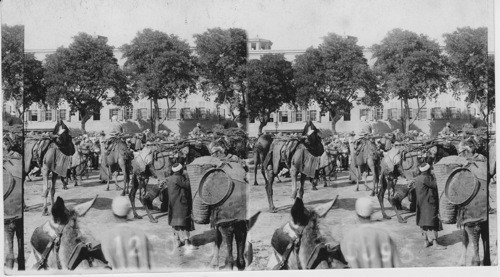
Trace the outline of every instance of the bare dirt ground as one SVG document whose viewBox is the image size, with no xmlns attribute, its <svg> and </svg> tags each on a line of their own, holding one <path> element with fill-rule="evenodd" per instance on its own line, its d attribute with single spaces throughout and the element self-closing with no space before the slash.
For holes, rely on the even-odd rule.
<svg viewBox="0 0 500 277">
<path fill-rule="evenodd" d="M 189 253 L 175 247 L 172 238 L 173 232 L 165 215 L 155 225 L 146 218 L 127 221 L 126 224 L 142 230 L 147 234 L 153 246 L 152 263 L 154 269 L 166 271 L 188 270 L 193 271 L 201 270 L 205 271 L 212 270 L 210 263 L 213 252 L 214 232 L 206 225 L 196 225 L 196 230 L 192 232 L 193 243 L 200 248 Z M 423 246 L 423 239 L 415 220 L 414 214 L 404 214 L 409 223 L 399 224 L 396 218 L 372 223 L 388 230 L 397 244 L 406 267 L 418 267 L 456 266 L 462 252 L 461 231 L 454 225 L 444 225 L 444 231 L 439 233 L 439 241 L 448 247 L 443 251 L 434 251 Z M 249 174 L 250 198 L 249 217 L 258 211 L 262 212 L 257 222 L 249 234 L 249 240 L 253 243 L 254 261 L 246 270 L 265 270 L 272 251 L 270 243 L 274 230 L 290 220 L 290 208 L 293 202 L 290 197 L 291 189 L 290 179 L 284 179 L 274 185 L 275 206 L 280 210 L 276 213 L 269 213 L 266 193 L 262 176 L 258 177 L 259 186 L 253 186 L 253 174 Z M 84 217 L 80 218 L 80 225 L 86 234 L 93 236 L 97 241 L 106 230 L 126 221 L 114 217 L 111 211 L 112 199 L 121 193 L 111 182 L 110 191 L 105 191 L 106 186 L 98 181 L 98 172 L 92 172 L 89 179 L 84 179 L 82 185 L 77 187 L 70 183 L 68 190 L 62 190 L 62 184 L 58 179 L 55 197 L 61 196 L 68 206 L 86 202 L 98 194 L 99 196 L 94 206 Z M 358 224 L 354 209 L 356 198 L 369 196 L 370 192 L 363 188 L 358 192 L 354 191 L 355 185 L 350 184 L 347 179 L 347 173 L 341 173 L 337 181 L 330 181 L 328 188 L 320 184 L 317 191 L 312 191 L 310 183 L 306 182 L 305 186 L 304 203 L 311 206 L 331 201 L 338 193 L 339 197 L 333 208 L 323 220 L 334 237 L 340 241 L 343 235 Z M 50 218 L 41 215 L 42 209 L 42 182 L 40 177 L 25 183 L 25 200 L 27 207 L 25 214 L 25 248 L 27 260 L 33 255 L 29 242 L 33 230 Z M 490 218 L 491 255 L 494 261 L 497 255 L 495 244 L 497 240 L 497 217 L 494 213 Z M 496 185 L 490 186 L 492 206 L 496 208 Z M 136 201 L 139 215 L 145 216 L 146 213 L 139 201 Z M 225 251 L 222 248 L 219 266 L 224 264 Z M 375 218 L 381 219 L 380 209 L 376 209 Z M 394 216 L 393 212 L 388 209 L 388 216 Z M 472 256 L 469 251 L 468 262 Z M 376 199 L 372 198 L 377 208 Z M 32 265 L 28 262 L 27 269 Z"/>
</svg>

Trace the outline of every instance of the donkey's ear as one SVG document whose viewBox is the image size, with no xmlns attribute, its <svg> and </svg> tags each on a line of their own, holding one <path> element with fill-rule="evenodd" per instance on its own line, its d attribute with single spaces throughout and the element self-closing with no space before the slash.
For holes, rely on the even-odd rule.
<svg viewBox="0 0 500 277">
<path fill-rule="evenodd" d="M 59 223 L 64 223 L 67 221 L 68 215 L 66 214 L 66 210 L 67 210 L 65 206 L 64 201 L 61 197 L 57 197 L 57 198 L 54 204 L 51 209 L 52 217 L 53 215 L 54 222 Z"/>
<path fill-rule="evenodd" d="M 294 223 L 303 226 L 307 225 L 309 218 L 309 212 L 305 207 L 303 202 L 301 198 L 297 197 L 295 200 L 294 204 L 291 209 L 291 213 L 292 217 Z"/>
<path fill-rule="evenodd" d="M 335 203 L 338 197 L 338 194 L 333 200 L 328 202 L 324 204 L 317 205 L 314 209 L 315 213 L 320 217 L 323 217 L 327 215 L 327 214 L 331 209 Z"/>
<path fill-rule="evenodd" d="M 79 217 L 81 217 L 85 215 L 88 210 L 92 207 L 96 200 L 98 196 L 97 194 L 92 200 L 79 204 L 74 206 L 73 209 Z"/>
<path fill-rule="evenodd" d="M 248 230 L 250 230 L 255 224 L 261 212 L 260 211 L 255 214 L 249 219 L 248 220 Z"/>
</svg>

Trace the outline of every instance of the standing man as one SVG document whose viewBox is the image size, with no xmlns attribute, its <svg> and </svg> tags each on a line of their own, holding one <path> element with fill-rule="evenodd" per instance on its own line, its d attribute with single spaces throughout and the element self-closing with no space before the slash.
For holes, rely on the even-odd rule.
<svg viewBox="0 0 500 277">
<path fill-rule="evenodd" d="M 420 175 L 416 177 L 414 185 L 416 193 L 416 224 L 420 227 L 425 238 L 425 247 L 431 246 L 437 250 L 442 250 L 447 248 L 437 243 L 438 231 L 442 231 L 442 227 L 439 217 L 438 219 L 439 207 L 439 200 L 436 180 L 430 171 L 430 166 L 428 163 L 424 163 L 419 166 Z"/>
<path fill-rule="evenodd" d="M 180 163 L 175 163 L 172 168 L 173 174 L 166 179 L 166 185 L 168 188 L 168 223 L 174 230 L 174 237 L 178 243 L 178 247 L 184 246 L 189 251 L 195 248 L 191 243 L 190 238 L 190 231 L 194 230 L 194 224 L 191 217 L 192 207 L 192 201 L 190 185 L 188 178 L 183 173 L 183 167 Z"/>
</svg>

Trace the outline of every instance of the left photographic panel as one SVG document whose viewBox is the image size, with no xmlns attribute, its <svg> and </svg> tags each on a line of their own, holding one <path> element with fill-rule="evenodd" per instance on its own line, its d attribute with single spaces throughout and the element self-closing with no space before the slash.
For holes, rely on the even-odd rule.
<svg viewBox="0 0 500 277">
<path fill-rule="evenodd" d="M 3 107 L 2 120 L 3 142 L 3 198 L 4 220 L 4 273 L 9 274 L 25 269 L 24 236 L 24 218 L 23 211 L 24 201 L 23 197 L 24 193 L 23 184 L 25 177 L 23 168 L 24 162 L 24 126 L 23 121 L 25 110 L 24 85 L 26 76 L 24 70 L 27 60 L 24 51 L 24 38 L 25 30 L 24 25 L 3 20 L 1 27 L 2 44 L 1 48 L 2 56 L 2 95 Z"/>
</svg>

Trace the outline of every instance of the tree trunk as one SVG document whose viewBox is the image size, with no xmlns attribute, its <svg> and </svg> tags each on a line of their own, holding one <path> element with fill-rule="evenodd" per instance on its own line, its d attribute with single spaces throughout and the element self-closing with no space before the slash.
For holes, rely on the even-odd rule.
<svg viewBox="0 0 500 277">
<path fill-rule="evenodd" d="M 262 133 L 263 128 L 267 125 L 269 116 L 265 116 L 259 119 L 260 124 L 259 122 L 258 136 L 260 136 Z"/>
<path fill-rule="evenodd" d="M 86 122 L 91 118 L 90 113 L 87 112 L 87 110 L 79 110 L 80 115 L 81 119 L 81 128 L 84 134 L 86 134 L 87 133 L 85 129 Z"/>
<path fill-rule="evenodd" d="M 337 134 L 336 129 L 336 124 L 340 119 L 342 116 L 342 114 L 338 113 L 334 110 L 329 110 L 330 116 L 332 120 L 331 122 L 331 126 L 332 134 Z"/>
<path fill-rule="evenodd" d="M 152 117 L 151 115 L 152 121 L 152 126 L 154 126 L 154 128 L 152 131 L 153 133 L 157 133 L 159 131 L 159 127 L 160 123 L 158 119 L 159 111 L 159 106 L 157 97 L 152 99 L 154 107 Z"/>
<path fill-rule="evenodd" d="M 403 118 L 402 120 L 404 133 L 407 134 L 409 130 L 409 117 L 410 119 L 409 112 L 409 103 L 408 98 L 405 98 L 403 102 L 404 102 L 404 107 Z"/>
</svg>

